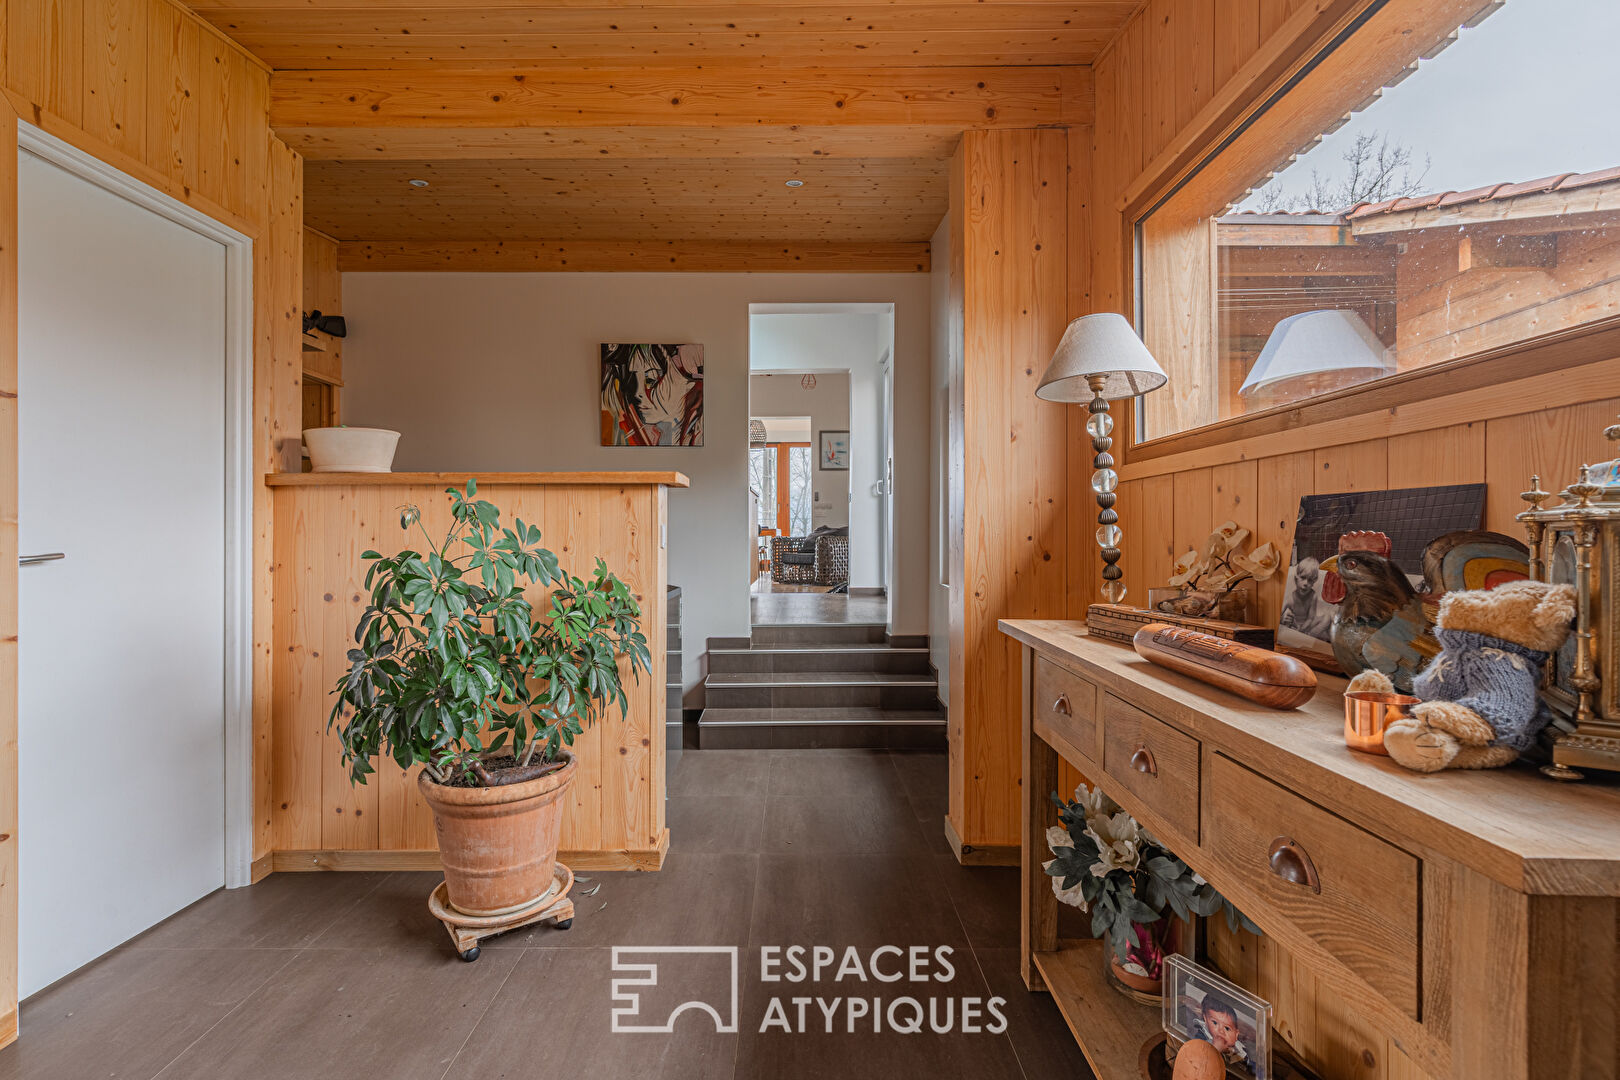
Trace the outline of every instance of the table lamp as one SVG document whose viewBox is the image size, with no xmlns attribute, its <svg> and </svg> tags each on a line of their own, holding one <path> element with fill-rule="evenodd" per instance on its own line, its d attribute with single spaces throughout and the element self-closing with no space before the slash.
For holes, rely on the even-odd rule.
<svg viewBox="0 0 1620 1080">
<path fill-rule="evenodd" d="M 1103 594 L 1110 603 L 1119 603 L 1127 593 L 1119 566 L 1121 533 L 1115 507 L 1118 479 L 1111 450 L 1113 425 L 1108 402 L 1150 392 L 1164 385 L 1168 379 L 1126 319 L 1117 313 L 1098 313 L 1077 318 L 1069 324 L 1037 389 L 1039 399 L 1062 403 L 1087 401 L 1090 415 L 1087 424 L 1095 455 L 1091 486 L 1100 509 L 1096 534 L 1103 561 Z"/>
</svg>

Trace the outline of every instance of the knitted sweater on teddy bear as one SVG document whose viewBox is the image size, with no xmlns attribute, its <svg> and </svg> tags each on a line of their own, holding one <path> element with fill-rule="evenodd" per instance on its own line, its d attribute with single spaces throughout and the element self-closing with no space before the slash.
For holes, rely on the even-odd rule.
<svg viewBox="0 0 1620 1080">
<path fill-rule="evenodd" d="M 1444 650 L 1414 679 L 1413 694 L 1424 701 L 1446 701 L 1469 707 L 1491 725 L 1497 736 L 1490 745 L 1506 746 L 1520 752 L 1528 750 L 1551 717 L 1537 695 L 1541 672 L 1549 654 L 1502 639 L 1471 632 L 1439 628 L 1434 631 Z"/>
</svg>

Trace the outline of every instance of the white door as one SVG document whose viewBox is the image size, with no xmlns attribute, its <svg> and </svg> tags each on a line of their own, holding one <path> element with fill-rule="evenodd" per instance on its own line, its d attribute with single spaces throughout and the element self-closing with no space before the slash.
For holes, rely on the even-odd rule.
<svg viewBox="0 0 1620 1080">
<path fill-rule="evenodd" d="M 19 553 L 19 725 L 20 992 L 29 995 L 224 884 L 225 402 L 226 253 L 219 243 L 23 151 L 19 161 Z M 29 564 L 26 557 L 56 553 L 63 558 Z"/>
</svg>

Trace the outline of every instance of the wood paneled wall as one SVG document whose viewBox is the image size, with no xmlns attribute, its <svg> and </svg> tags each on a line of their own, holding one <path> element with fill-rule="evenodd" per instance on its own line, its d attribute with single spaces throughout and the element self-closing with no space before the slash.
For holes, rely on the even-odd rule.
<svg viewBox="0 0 1620 1080">
<path fill-rule="evenodd" d="M 327 730 L 332 688 L 348 670 L 347 651 L 366 601 L 364 550 L 393 552 L 421 541 L 421 533 L 400 531 L 399 507 L 416 504 L 428 535 L 442 537 L 452 521 L 444 481 L 408 484 L 404 475 L 398 483 L 275 487 L 276 575 L 281 584 L 275 599 L 274 867 L 279 870 L 384 867 L 437 867 L 433 819 L 416 786 L 416 768 L 407 774 L 386 758 L 364 785 L 351 785 L 336 731 Z M 598 554 L 640 599 L 655 672 L 628 686 L 629 710 L 622 722 L 615 708 L 573 744 L 579 763 L 560 842 L 565 857 L 574 868 L 657 868 L 667 843 L 664 794 L 663 685 L 666 554 L 662 541 L 667 499 L 661 485 L 508 485 L 492 479 L 479 485 L 479 496 L 500 506 L 505 522 L 517 517 L 537 526 L 566 571 L 587 576 Z M 546 591 L 532 586 L 529 597 L 539 611 Z"/>
<path fill-rule="evenodd" d="M 16 122 L 19 117 L 253 238 L 255 463 L 259 472 L 298 467 L 301 160 L 273 136 L 268 125 L 268 70 L 213 28 L 170 0 L 0 0 L 0 300 L 0 463 L 0 581 L 0 851 L 0 1045 L 16 1032 L 16 587 L 16 410 L 16 337 Z M 254 623 L 255 855 L 268 855 L 270 836 L 270 498 L 265 490 L 255 497 L 255 594 Z"/>
<path fill-rule="evenodd" d="M 1532 470 L 1551 491 L 1572 480 L 1577 464 L 1613 456 L 1600 433 L 1620 409 L 1620 357 L 1544 374 L 1526 368 L 1521 378 L 1481 389 L 1446 394 L 1361 416 L 1352 416 L 1252 437 L 1158 458 L 1126 457 L 1119 495 L 1125 554 L 1122 562 L 1132 599 L 1140 603 L 1148 586 L 1164 583 L 1175 555 L 1197 544 L 1219 523 L 1232 518 L 1287 552 L 1301 494 L 1462 482 L 1488 483 L 1487 527 L 1519 536 L 1513 517 Z M 1151 0 L 1098 60 L 1096 137 L 1092 157 L 1091 310 L 1131 312 L 1133 210 L 1207 148 L 1223 123 L 1259 102 L 1280 71 L 1314 50 L 1328 27 L 1358 6 L 1333 0 Z M 1211 953 L 1230 976 L 1274 1003 L 1274 1026 L 1326 1080 L 1419 1080 L 1423 1075 L 1392 1040 L 1361 1019 L 1356 1007 L 1318 983 L 1312 972 L 1269 939 L 1230 933 L 1211 922 Z M 1260 622 L 1275 623 L 1283 584 L 1275 579 L 1260 588 Z M 1070 560 L 1091 559 L 1087 535 L 1071 534 Z M 1089 499 L 1082 473 L 1071 471 L 1070 502 Z M 1425 0 L 1391 0 L 1389 7 L 1416 10 Z"/>
<path fill-rule="evenodd" d="M 963 334 L 962 376 L 951 388 L 950 544 L 950 828 L 967 861 L 1015 861 L 1019 832 L 1018 800 L 1020 659 L 1018 645 L 997 631 L 998 618 L 1065 617 L 1085 591 L 1083 563 L 1070 565 L 1071 535 L 1086 519 L 1067 497 L 1071 460 L 1083 419 L 1077 410 L 1040 401 L 1034 391 L 1072 312 L 1085 302 L 1087 282 L 1070 253 L 1084 249 L 1085 203 L 1069 182 L 1070 169 L 1089 158 L 1088 128 L 967 131 L 952 166 L 952 295 L 960 297 Z"/>
</svg>

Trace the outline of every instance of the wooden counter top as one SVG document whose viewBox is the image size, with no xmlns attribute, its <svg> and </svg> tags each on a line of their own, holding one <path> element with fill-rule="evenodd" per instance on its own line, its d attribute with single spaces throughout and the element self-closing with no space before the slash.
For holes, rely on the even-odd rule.
<svg viewBox="0 0 1620 1080">
<path fill-rule="evenodd" d="M 1407 771 L 1386 758 L 1352 751 L 1343 742 L 1342 679 L 1320 675 L 1317 697 L 1296 710 L 1271 710 L 1144 660 L 1128 646 L 1087 637 L 1084 622 L 1048 620 L 1002 620 L 1001 631 L 1218 750 L 1226 751 L 1335 812 L 1377 824 L 1380 836 L 1440 852 L 1513 889 L 1530 894 L 1620 896 L 1620 783 L 1592 771 L 1585 782 L 1566 784 L 1547 779 L 1523 762 L 1504 769 L 1423 774 Z"/>
<path fill-rule="evenodd" d="M 690 482 L 686 475 L 677 471 L 611 471 L 605 472 L 459 472 L 325 473 L 272 473 L 265 476 L 265 485 L 273 487 L 424 485 L 465 485 L 468 479 L 476 479 L 480 486 L 523 485 L 580 486 L 620 486 L 642 484 L 686 488 Z"/>
</svg>

